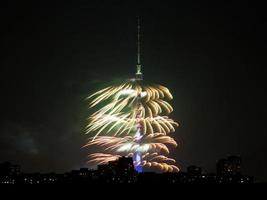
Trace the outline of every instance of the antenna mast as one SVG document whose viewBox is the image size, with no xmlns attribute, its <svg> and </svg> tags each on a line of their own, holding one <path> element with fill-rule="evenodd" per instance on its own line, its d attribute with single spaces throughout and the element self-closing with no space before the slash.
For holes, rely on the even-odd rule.
<svg viewBox="0 0 267 200">
<path fill-rule="evenodd" d="M 137 22 L 137 66 L 136 64 L 137 69 L 136 76 L 136 80 L 141 80 L 143 79 L 141 69 L 140 54 L 140 19 L 138 15 Z"/>
</svg>

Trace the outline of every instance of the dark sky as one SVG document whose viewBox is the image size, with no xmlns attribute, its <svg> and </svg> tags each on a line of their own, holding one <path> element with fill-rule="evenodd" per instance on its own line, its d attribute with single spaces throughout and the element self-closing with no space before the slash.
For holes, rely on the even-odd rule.
<svg viewBox="0 0 267 200">
<path fill-rule="evenodd" d="M 267 180 L 267 160 L 266 95 L 266 28 L 267 22 L 263 7 L 243 1 L 239 3 L 189 3 L 169 3 L 165 0 L 161 3 L 138 3 L 134 1 L 110 1 L 110 3 L 98 3 L 91 1 L 72 1 L 76 3 L 52 3 L 44 2 L 27 3 L 19 1 L 8 1 L 11 2 L 1 6 L 1 96 L 0 149 L 0 162 L 6 160 L 22 165 L 22 170 L 28 172 L 40 171 L 45 172 L 55 171 L 61 172 L 84 166 L 87 153 L 86 149 L 80 149 L 87 137 L 84 133 L 86 118 L 89 114 L 85 100 L 87 95 L 119 79 L 132 77 L 135 72 L 136 50 L 136 16 L 141 15 L 142 33 L 142 60 L 144 77 L 147 82 L 163 84 L 169 88 L 174 96 L 173 104 L 175 111 L 172 115 L 181 125 L 174 135 L 180 147 L 171 150 L 182 170 L 192 164 L 200 166 L 209 172 L 214 172 L 216 160 L 231 155 L 240 155 L 243 160 L 244 174 L 255 175 L 258 180 Z"/>
</svg>

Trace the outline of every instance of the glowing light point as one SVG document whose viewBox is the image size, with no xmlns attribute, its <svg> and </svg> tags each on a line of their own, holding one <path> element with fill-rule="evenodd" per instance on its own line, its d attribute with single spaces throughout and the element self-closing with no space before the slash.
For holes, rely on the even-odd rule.
<svg viewBox="0 0 267 200">
<path fill-rule="evenodd" d="M 136 153 L 134 157 L 134 160 L 136 164 L 135 165 L 135 169 L 138 173 L 142 173 L 143 171 L 143 169 L 140 162 L 141 162 L 141 157 L 139 153 Z"/>
</svg>

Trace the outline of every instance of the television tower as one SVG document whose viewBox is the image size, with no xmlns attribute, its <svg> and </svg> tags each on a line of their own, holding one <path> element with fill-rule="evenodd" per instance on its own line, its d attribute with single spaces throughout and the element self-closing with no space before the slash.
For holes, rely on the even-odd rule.
<svg viewBox="0 0 267 200">
<path fill-rule="evenodd" d="M 141 82 L 143 79 L 143 75 L 141 70 L 140 55 L 140 20 L 138 15 L 137 22 L 137 63 L 136 68 L 137 68 L 135 80 Z M 139 122 L 141 117 L 140 115 L 142 107 L 140 100 L 141 100 L 141 93 L 140 93 L 138 98 L 136 114 L 137 123 L 136 124 L 136 128 L 135 139 L 136 143 L 140 144 L 140 140 L 142 137 L 144 133 L 143 132 L 143 128 L 141 124 Z M 142 153 L 137 150 L 134 154 L 133 160 L 135 164 L 135 170 L 139 173 L 141 173 L 143 170 L 141 163 L 142 163 Z"/>
</svg>

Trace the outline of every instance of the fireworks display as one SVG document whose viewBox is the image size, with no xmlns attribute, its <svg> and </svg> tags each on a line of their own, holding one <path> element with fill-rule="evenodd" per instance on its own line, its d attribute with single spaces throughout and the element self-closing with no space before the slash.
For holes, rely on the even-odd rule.
<svg viewBox="0 0 267 200">
<path fill-rule="evenodd" d="M 96 149 L 100 151 L 89 155 L 89 162 L 97 165 L 104 164 L 117 159 L 122 156 L 132 157 L 136 171 L 142 172 L 144 168 L 152 168 L 167 172 L 175 172 L 180 171 L 175 164 L 175 160 L 166 156 L 169 154 L 169 146 L 177 147 L 177 143 L 170 135 L 179 124 L 168 117 L 173 110 L 172 106 L 167 102 L 173 99 L 169 89 L 161 85 L 147 85 L 143 84 L 143 76 L 141 71 L 140 56 L 140 27 L 138 18 L 138 31 L 137 68 L 136 77 L 127 81 L 123 84 L 107 87 L 91 95 L 87 98 L 91 110 L 95 110 L 88 119 L 88 124 L 86 128 L 87 134 L 91 135 L 85 147 L 92 146 L 96 146 Z"/>
<path fill-rule="evenodd" d="M 175 160 L 164 156 L 169 154 L 169 146 L 177 146 L 176 142 L 170 135 L 174 130 L 179 125 L 167 116 L 173 111 L 172 107 L 167 101 L 173 98 L 171 94 L 167 88 L 160 85 L 148 86 L 144 86 L 140 80 L 133 79 L 121 85 L 108 87 L 101 90 L 88 97 L 89 103 L 91 109 L 96 108 L 96 110 L 88 119 L 87 134 L 94 134 L 89 138 L 88 143 L 84 146 L 89 146 L 96 145 L 102 152 L 89 155 L 89 162 L 97 164 L 102 164 L 116 159 L 121 156 L 130 156 L 134 158 L 134 164 L 137 169 L 139 166 L 143 167 L 156 168 L 160 170 L 169 172 L 178 171 L 178 169 L 175 165 Z"/>
</svg>

